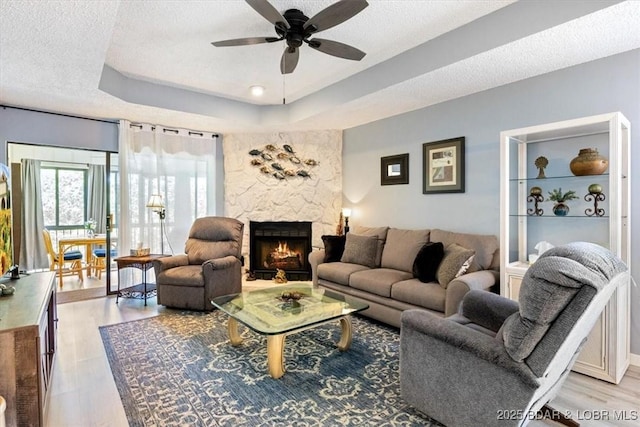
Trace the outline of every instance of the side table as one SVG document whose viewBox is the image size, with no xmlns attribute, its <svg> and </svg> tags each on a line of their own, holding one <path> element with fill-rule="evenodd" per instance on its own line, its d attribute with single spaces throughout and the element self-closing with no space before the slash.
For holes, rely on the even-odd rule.
<svg viewBox="0 0 640 427">
<path fill-rule="evenodd" d="M 156 296 L 156 288 L 155 283 L 147 283 L 147 271 L 153 267 L 153 260 L 167 256 L 160 254 L 151 254 L 146 256 L 122 256 L 114 259 L 117 265 L 118 273 L 118 281 L 116 297 L 116 305 L 118 302 L 119 297 L 132 298 L 143 298 L 145 307 L 147 304 L 147 296 Z M 121 270 L 125 268 L 135 268 L 142 271 L 142 279 L 141 283 L 125 287 L 121 289 Z"/>
</svg>

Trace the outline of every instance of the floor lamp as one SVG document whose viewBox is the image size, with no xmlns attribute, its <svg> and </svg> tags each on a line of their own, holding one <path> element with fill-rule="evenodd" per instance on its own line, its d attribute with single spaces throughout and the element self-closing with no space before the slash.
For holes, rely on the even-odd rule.
<svg viewBox="0 0 640 427">
<path fill-rule="evenodd" d="M 155 194 L 150 197 L 146 207 L 150 208 L 159 215 L 160 221 L 161 248 L 161 254 L 164 254 L 164 222 L 166 213 L 165 208 L 163 201 L 162 195 Z"/>
</svg>

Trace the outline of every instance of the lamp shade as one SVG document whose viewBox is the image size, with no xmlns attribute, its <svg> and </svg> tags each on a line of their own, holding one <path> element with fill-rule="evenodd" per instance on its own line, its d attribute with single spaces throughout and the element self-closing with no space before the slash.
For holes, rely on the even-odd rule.
<svg viewBox="0 0 640 427">
<path fill-rule="evenodd" d="M 349 208 L 343 208 L 342 211 L 343 216 L 347 218 L 349 218 L 351 215 L 351 209 Z"/>
<path fill-rule="evenodd" d="M 164 205 L 162 195 L 154 194 L 155 195 L 151 195 L 149 200 L 146 206 L 155 210 L 164 208 Z"/>
</svg>

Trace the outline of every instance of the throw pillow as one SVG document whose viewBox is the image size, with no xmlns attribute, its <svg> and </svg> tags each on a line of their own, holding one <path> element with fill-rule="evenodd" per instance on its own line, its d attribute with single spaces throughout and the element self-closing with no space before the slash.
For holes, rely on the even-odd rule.
<svg viewBox="0 0 640 427">
<path fill-rule="evenodd" d="M 379 267 L 381 264 L 382 254 L 389 227 L 385 226 L 381 227 L 371 227 L 359 226 L 357 225 L 351 228 L 354 234 L 368 236 L 375 236 L 378 240 L 377 244 L 376 265 L 374 266 Z"/>
<path fill-rule="evenodd" d="M 448 285 L 453 279 L 466 273 L 470 266 L 475 255 L 475 251 L 468 249 L 454 243 L 448 246 L 447 247 L 444 252 L 444 256 L 438 268 L 436 275 L 438 281 L 441 286 L 446 289 Z"/>
<path fill-rule="evenodd" d="M 439 266 L 444 256 L 444 245 L 440 242 L 428 242 L 419 251 L 413 263 L 413 275 L 418 278 L 421 282 L 427 283 L 436 281 L 436 274 Z"/>
<path fill-rule="evenodd" d="M 376 258 L 378 245 L 376 236 L 362 236 L 351 233 L 347 233 L 344 251 L 340 262 L 357 264 L 366 266 L 372 268 L 376 267 Z"/>
<path fill-rule="evenodd" d="M 321 238 L 324 244 L 325 252 L 324 262 L 339 262 L 343 254 L 345 248 L 346 236 L 342 235 L 341 236 L 335 235 L 322 235 Z"/>
</svg>

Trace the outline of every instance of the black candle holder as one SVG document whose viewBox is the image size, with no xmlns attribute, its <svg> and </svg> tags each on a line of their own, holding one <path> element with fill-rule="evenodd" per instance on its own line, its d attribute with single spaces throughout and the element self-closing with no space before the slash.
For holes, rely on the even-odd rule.
<svg viewBox="0 0 640 427">
<path fill-rule="evenodd" d="M 529 215 L 538 216 L 542 216 L 544 212 L 543 209 L 539 208 L 538 204 L 544 201 L 544 197 L 540 194 L 531 194 L 527 197 L 527 201 L 531 203 L 532 201 L 534 204 L 534 208 L 529 208 L 527 212 Z"/>
<path fill-rule="evenodd" d="M 589 202 L 593 202 L 594 206 L 593 208 L 587 208 L 584 213 L 588 216 L 594 216 L 601 217 L 605 215 L 605 210 L 598 207 L 598 203 L 605 201 L 606 198 L 604 193 L 600 192 L 590 192 L 584 196 L 585 201 Z"/>
</svg>

